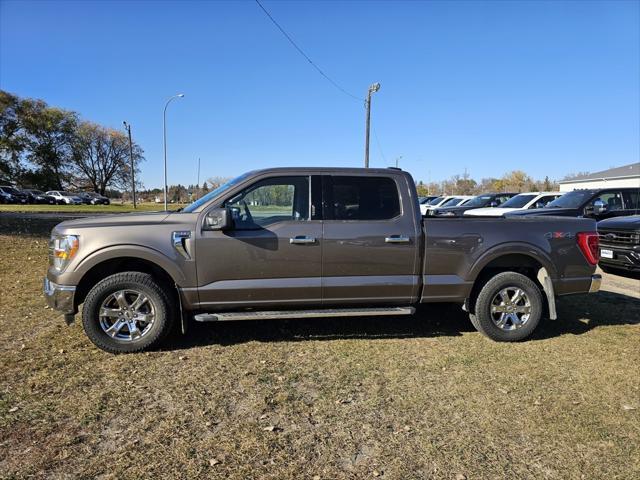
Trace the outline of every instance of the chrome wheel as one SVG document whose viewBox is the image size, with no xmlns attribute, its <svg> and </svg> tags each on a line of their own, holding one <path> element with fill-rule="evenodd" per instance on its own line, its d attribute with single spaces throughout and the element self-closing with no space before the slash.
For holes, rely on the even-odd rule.
<svg viewBox="0 0 640 480">
<path fill-rule="evenodd" d="M 524 326 L 528 321 L 531 315 L 531 302 L 524 290 L 518 287 L 506 287 L 499 291 L 492 299 L 490 310 L 492 319 L 495 325 L 501 329 L 506 331 L 510 331 L 518 329 Z"/>
<path fill-rule="evenodd" d="M 103 331 L 112 338 L 123 341 L 132 341 L 137 340 L 149 332 L 155 319 L 155 306 L 148 296 L 139 291 L 127 289 L 117 291 L 107 296 L 100 306 L 99 315 L 99 322 Z"/>
</svg>

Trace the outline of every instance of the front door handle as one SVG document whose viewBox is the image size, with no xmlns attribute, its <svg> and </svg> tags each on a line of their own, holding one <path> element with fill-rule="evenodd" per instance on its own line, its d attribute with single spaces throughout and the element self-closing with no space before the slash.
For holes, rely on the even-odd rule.
<svg viewBox="0 0 640 480">
<path fill-rule="evenodd" d="M 313 244 L 316 242 L 316 238 L 302 235 L 298 235 L 300 236 L 296 236 L 289 239 L 289 243 L 292 244 Z"/>
<path fill-rule="evenodd" d="M 402 235 L 390 235 L 392 236 L 385 237 L 385 243 L 408 243 L 410 242 L 410 238 Z"/>
</svg>

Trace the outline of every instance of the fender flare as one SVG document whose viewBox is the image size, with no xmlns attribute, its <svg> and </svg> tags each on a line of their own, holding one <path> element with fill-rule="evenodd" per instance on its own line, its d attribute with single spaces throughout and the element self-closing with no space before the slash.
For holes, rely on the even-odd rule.
<svg viewBox="0 0 640 480">
<path fill-rule="evenodd" d="M 77 264 L 75 271 L 79 273 L 84 277 L 92 268 L 103 262 L 124 257 L 130 257 L 142 259 L 154 264 L 169 274 L 176 286 L 184 285 L 185 281 L 185 277 L 182 271 L 176 267 L 176 263 L 170 258 L 161 252 L 152 248 L 138 245 L 126 244 L 119 244 L 110 246 L 96 251 L 85 257 Z"/>
<path fill-rule="evenodd" d="M 483 253 L 475 262 L 472 266 L 469 272 L 468 280 L 475 282 L 479 274 L 490 262 L 503 256 L 512 255 L 523 255 L 529 257 L 537 262 L 546 269 L 548 276 L 552 279 L 557 277 L 557 272 L 551 257 L 541 249 L 533 244 L 509 242 L 498 245 Z"/>
</svg>

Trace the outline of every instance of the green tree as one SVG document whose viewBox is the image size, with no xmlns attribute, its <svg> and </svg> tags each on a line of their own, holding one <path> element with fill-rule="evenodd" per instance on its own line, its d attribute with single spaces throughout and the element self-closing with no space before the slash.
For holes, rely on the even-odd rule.
<svg viewBox="0 0 640 480">
<path fill-rule="evenodd" d="M 18 116 L 24 136 L 26 158 L 34 168 L 36 176 L 43 182 L 39 185 L 42 189 L 63 189 L 65 182 L 69 175 L 72 157 L 72 151 L 78 124 L 78 118 L 76 113 L 56 108 L 49 107 L 46 103 L 40 100 L 25 99 L 21 101 L 18 111 Z"/>
</svg>

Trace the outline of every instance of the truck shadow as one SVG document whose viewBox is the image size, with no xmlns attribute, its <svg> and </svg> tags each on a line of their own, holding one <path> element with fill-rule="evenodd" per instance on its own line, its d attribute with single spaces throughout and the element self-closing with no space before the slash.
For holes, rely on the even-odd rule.
<svg viewBox="0 0 640 480">
<path fill-rule="evenodd" d="M 183 349 L 216 344 L 225 346 L 253 341 L 264 342 L 297 341 L 325 341 L 347 339 L 388 339 L 444 337 L 460 336 L 464 333 L 476 333 L 466 314 L 459 305 L 447 304 L 434 304 L 421 307 L 414 316 L 400 317 L 363 317 L 287 320 L 244 321 L 201 324 L 191 321 L 187 335 L 177 336 L 162 348 Z M 601 326 L 630 325 L 640 324 L 640 299 L 625 295 L 605 291 L 594 295 L 583 295 L 561 298 L 558 302 L 558 320 L 551 321 L 545 318 L 530 340 L 537 341 L 567 335 L 579 335 Z"/>
</svg>

